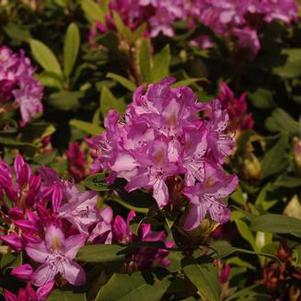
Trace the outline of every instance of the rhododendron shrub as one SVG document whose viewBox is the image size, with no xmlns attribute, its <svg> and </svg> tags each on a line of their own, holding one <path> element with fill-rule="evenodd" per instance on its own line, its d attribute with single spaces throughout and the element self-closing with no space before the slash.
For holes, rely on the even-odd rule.
<svg viewBox="0 0 301 301">
<path fill-rule="evenodd" d="M 301 294 L 301 207 L 300 203 L 301 171 L 301 145 L 300 122 L 301 78 L 300 3 L 294 0 L 70 0 L 43 1 L 39 0 L 2 1 L 0 6 L 0 301 L 117 301 L 145 300 L 150 301 L 225 301 L 256 300 L 299 301 Z"/>
</svg>

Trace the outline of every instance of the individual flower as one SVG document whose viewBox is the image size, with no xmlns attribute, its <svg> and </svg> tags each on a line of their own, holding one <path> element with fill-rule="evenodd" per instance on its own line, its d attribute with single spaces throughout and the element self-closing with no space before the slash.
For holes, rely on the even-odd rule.
<svg viewBox="0 0 301 301">
<path fill-rule="evenodd" d="M 83 285 L 85 282 L 85 273 L 80 265 L 73 261 L 79 249 L 85 244 L 86 236 L 82 234 L 73 235 L 66 238 L 62 230 L 51 224 L 47 229 L 45 233 L 45 239 L 39 243 L 30 243 L 25 247 L 28 256 L 36 262 L 41 263 L 41 264 L 33 273 L 31 279 L 32 283 L 37 286 L 40 287 L 51 281 L 53 281 L 57 275 L 61 275 L 71 284 L 77 286 Z"/>
<path fill-rule="evenodd" d="M 222 224 L 228 221 L 230 216 L 230 211 L 222 200 L 231 194 L 236 189 L 238 182 L 238 178 L 234 175 L 226 175 L 223 170 L 207 162 L 206 167 L 206 181 L 202 183 L 197 183 L 196 185 L 184 188 L 184 193 L 189 199 L 191 203 L 184 225 L 185 229 L 190 230 L 196 228 L 208 213 L 213 220 Z"/>
<path fill-rule="evenodd" d="M 108 244 L 112 243 L 112 231 L 113 213 L 112 209 L 108 206 L 99 213 L 99 217 L 98 222 L 91 233 L 89 237 L 89 241 L 96 243 L 101 243 Z"/>
<path fill-rule="evenodd" d="M 77 228 L 80 233 L 89 234 L 89 228 L 94 225 L 99 221 L 99 211 L 97 208 L 97 200 L 98 198 L 97 193 L 91 191 L 79 192 L 74 185 L 67 185 L 69 186 L 66 190 L 66 195 L 67 202 L 61 206 L 57 213 L 59 217 L 67 220 L 73 225 Z"/>
<path fill-rule="evenodd" d="M 41 101 L 43 96 L 43 87 L 34 77 L 35 70 L 32 66 L 30 60 L 25 55 L 23 51 L 21 51 L 17 54 L 7 47 L 3 45 L 0 49 L 0 103 L 4 106 L 13 103 L 13 106 L 18 107 L 20 110 L 22 120 L 20 125 L 24 125 L 29 122 L 39 114 L 43 112 L 43 106 Z"/>
</svg>

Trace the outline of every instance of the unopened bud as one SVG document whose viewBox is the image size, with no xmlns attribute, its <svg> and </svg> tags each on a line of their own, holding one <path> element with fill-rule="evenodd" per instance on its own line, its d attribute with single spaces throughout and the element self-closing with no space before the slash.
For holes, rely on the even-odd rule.
<svg viewBox="0 0 301 301">
<path fill-rule="evenodd" d="M 297 170 L 298 173 L 301 174 L 301 140 L 299 138 L 295 137 L 293 140 L 294 148 L 293 150 L 294 154 L 294 160 L 295 166 Z"/>
<path fill-rule="evenodd" d="M 248 155 L 248 157 L 243 160 L 243 164 L 242 168 L 243 176 L 246 180 L 256 181 L 260 180 L 262 171 L 261 164 L 256 156 L 252 153 Z"/>
</svg>

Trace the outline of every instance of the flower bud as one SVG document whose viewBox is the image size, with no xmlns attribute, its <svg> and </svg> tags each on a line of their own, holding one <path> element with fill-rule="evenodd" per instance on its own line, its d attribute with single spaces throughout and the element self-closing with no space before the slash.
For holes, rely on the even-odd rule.
<svg viewBox="0 0 301 301">
<path fill-rule="evenodd" d="M 29 281 L 32 275 L 33 271 L 32 266 L 28 264 L 24 264 L 20 266 L 18 266 L 12 269 L 11 274 L 12 275 L 21 280 L 27 281 L 28 279 Z"/>
<path fill-rule="evenodd" d="M 293 144 L 294 160 L 295 166 L 297 170 L 298 174 L 301 174 L 301 139 L 300 139 L 296 137 L 293 140 Z"/>
<path fill-rule="evenodd" d="M 247 180 L 256 181 L 260 180 L 262 171 L 261 164 L 256 156 L 252 153 L 250 153 L 243 161 L 242 167 L 243 177 Z"/>
</svg>

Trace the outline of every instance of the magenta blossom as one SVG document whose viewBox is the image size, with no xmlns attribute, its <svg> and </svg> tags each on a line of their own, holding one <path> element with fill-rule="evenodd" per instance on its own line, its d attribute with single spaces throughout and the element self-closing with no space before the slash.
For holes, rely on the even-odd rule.
<svg viewBox="0 0 301 301">
<path fill-rule="evenodd" d="M 89 230 L 90 226 L 95 225 L 99 220 L 99 211 L 97 208 L 97 199 L 98 197 L 96 193 L 91 191 L 79 192 L 74 185 L 70 185 L 66 192 L 68 201 L 60 208 L 58 212 L 58 216 L 67 220 L 77 228 L 80 233 L 89 234 Z"/>
<path fill-rule="evenodd" d="M 89 237 L 89 241 L 99 243 L 109 244 L 112 243 L 112 228 L 113 214 L 113 210 L 109 207 L 107 207 L 100 212 L 98 222 L 91 233 Z"/>
<path fill-rule="evenodd" d="M 15 106 L 20 108 L 22 120 L 21 124 L 24 125 L 29 122 L 39 114 L 43 112 L 43 107 L 41 101 L 43 94 L 43 90 L 42 86 L 34 77 L 34 73 L 35 69 L 31 65 L 30 59 L 25 56 L 22 50 L 18 55 L 4 45 L 0 49 L 0 103 L 5 104 L 9 102 L 14 102 Z"/>
<path fill-rule="evenodd" d="M 189 199 L 191 203 L 184 227 L 188 230 L 192 230 L 199 225 L 200 221 L 202 221 L 208 212 L 213 221 L 220 223 L 224 223 L 228 221 L 230 216 L 230 211 L 222 200 L 232 193 L 236 189 L 238 182 L 238 178 L 234 175 L 226 175 L 219 167 L 209 163 L 206 163 L 206 172 L 207 174 L 206 181 L 202 183 L 198 183 L 194 186 L 184 188 L 184 193 Z"/>
<path fill-rule="evenodd" d="M 85 273 L 80 265 L 73 261 L 79 249 L 85 244 L 86 236 L 82 234 L 70 236 L 66 239 L 61 229 L 54 226 L 49 226 L 45 233 L 45 240 L 39 243 L 29 243 L 26 247 L 26 251 L 29 257 L 35 261 L 42 264 L 33 273 L 31 279 L 34 285 L 40 287 L 51 281 L 53 281 L 57 275 L 61 275 L 71 284 L 77 286 L 83 285 L 85 282 Z"/>
<path fill-rule="evenodd" d="M 54 285 L 54 281 L 52 281 L 45 284 L 39 288 L 38 288 L 36 292 L 29 283 L 25 288 L 19 289 L 18 294 L 16 295 L 7 290 L 4 290 L 4 295 L 5 301 L 46 301 L 48 297 L 51 292 Z"/>
</svg>

